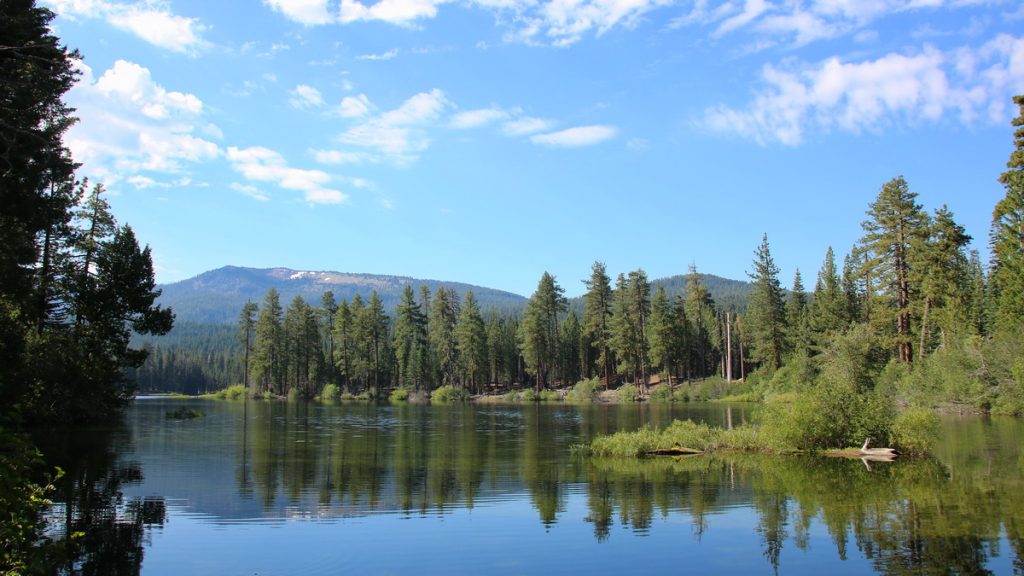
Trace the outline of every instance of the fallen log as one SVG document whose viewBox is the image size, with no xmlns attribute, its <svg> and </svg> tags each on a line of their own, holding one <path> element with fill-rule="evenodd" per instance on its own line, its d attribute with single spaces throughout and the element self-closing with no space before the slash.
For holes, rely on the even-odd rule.
<svg viewBox="0 0 1024 576">
<path fill-rule="evenodd" d="M 704 454 L 704 451 L 690 448 L 680 447 L 672 447 L 674 448 L 657 449 L 646 452 L 647 455 L 667 456 L 690 455 Z"/>
</svg>

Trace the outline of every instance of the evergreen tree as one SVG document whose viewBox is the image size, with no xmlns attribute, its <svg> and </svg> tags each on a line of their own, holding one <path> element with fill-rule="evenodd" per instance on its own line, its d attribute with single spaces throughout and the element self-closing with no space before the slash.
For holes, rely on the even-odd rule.
<svg viewBox="0 0 1024 576">
<path fill-rule="evenodd" d="M 552 276 L 545 272 L 539 282 L 538 287 L 526 305 L 518 332 L 518 341 L 528 369 L 535 374 L 537 391 L 542 390 L 557 359 L 558 349 L 558 316 L 568 307 L 561 288 Z"/>
<path fill-rule="evenodd" d="M 250 356 L 253 350 L 256 325 L 256 315 L 258 311 L 258 306 L 254 303 L 250 301 L 245 304 L 242 309 L 239 317 L 238 330 L 238 337 L 243 349 L 243 384 L 248 394 L 250 386 L 249 378 L 250 368 Z"/>
<path fill-rule="evenodd" d="M 282 346 L 282 325 L 283 311 L 281 306 L 279 294 L 274 288 L 270 288 L 265 295 L 263 304 L 260 308 L 256 324 L 255 339 L 252 360 L 252 380 L 255 384 L 257 393 L 269 392 L 273 394 L 284 392 L 284 362 Z"/>
<path fill-rule="evenodd" d="M 404 289 L 402 298 L 396 310 L 393 332 L 393 345 L 396 358 L 397 377 L 399 386 L 406 388 L 426 389 L 430 388 L 430 351 L 427 339 L 427 321 L 420 305 L 415 301 L 412 287 L 407 285 Z"/>
<path fill-rule="evenodd" d="M 480 392 L 479 385 L 487 363 L 487 340 L 484 322 L 473 291 L 467 291 L 461 309 L 455 331 L 456 341 L 458 352 L 458 362 L 463 381 L 468 381 L 469 387 L 476 392 Z"/>
<path fill-rule="evenodd" d="M 989 239 L 992 253 L 989 280 L 994 298 L 993 320 L 997 329 L 1006 330 L 1019 329 L 1024 323 L 1024 96 L 1015 96 L 1013 101 L 1019 108 L 1019 115 L 1011 122 L 1016 129 L 1014 133 L 1014 148 L 1007 163 L 1008 170 L 1001 174 L 999 179 L 1007 192 L 994 208 Z"/>
<path fill-rule="evenodd" d="M 927 236 L 928 218 L 916 200 L 917 194 L 910 191 L 903 177 L 898 177 L 885 184 L 867 212 L 869 219 L 861 223 L 865 234 L 860 241 L 858 249 L 864 256 L 863 268 L 868 276 L 876 280 L 884 295 L 886 306 L 881 310 L 889 312 L 877 319 L 895 327 L 895 339 L 900 361 L 906 363 L 912 362 L 912 311 L 915 304 L 913 300 L 919 287 L 913 285 L 912 265 Z M 874 294 L 872 285 L 866 291 L 869 304 Z M 872 305 L 872 315 L 877 313 Z"/>
<path fill-rule="evenodd" d="M 794 277 L 793 284 L 785 303 L 785 313 L 787 329 L 788 349 L 806 356 L 810 354 L 811 342 L 811 333 L 809 311 L 807 297 L 800 272 L 796 270 Z"/>
<path fill-rule="evenodd" d="M 381 387 L 388 375 L 387 360 L 391 353 L 389 345 L 389 319 L 384 310 L 383 305 L 378 293 L 373 290 L 368 305 L 357 308 L 353 307 L 353 314 L 355 326 L 355 339 L 357 343 L 357 364 L 366 378 L 366 382 L 371 388 L 374 397 L 379 397 Z M 357 296 L 353 298 L 354 303 Z"/>
<path fill-rule="evenodd" d="M 677 344 L 679 331 L 673 307 L 663 286 L 659 285 L 651 301 L 649 328 L 647 332 L 647 342 L 652 366 L 667 374 L 670 384 L 677 357 Z"/>
<path fill-rule="evenodd" d="M 598 352 L 598 363 L 602 366 L 605 385 L 607 390 L 612 374 L 612 360 L 610 346 L 610 321 L 612 313 L 612 291 L 609 278 L 604 264 L 600 262 L 594 262 L 590 279 L 584 282 L 587 288 L 584 298 L 583 332 L 589 339 L 592 345 Z"/>
<path fill-rule="evenodd" d="M 928 236 L 917 256 L 917 268 L 914 272 L 915 284 L 919 286 L 919 301 L 921 306 L 918 355 L 922 360 L 931 345 L 932 333 L 937 327 L 941 347 L 945 347 L 949 337 L 963 334 L 965 330 L 970 330 L 969 314 L 970 274 L 966 248 L 971 239 L 954 219 L 947 207 L 942 206 L 929 221 Z"/>
<path fill-rule="evenodd" d="M 318 311 L 321 330 L 323 366 L 323 382 L 338 385 L 338 373 L 333 360 L 335 348 L 334 334 L 335 330 L 335 320 L 339 306 L 336 301 L 333 291 L 328 290 L 322 295 L 321 305 Z"/>
<path fill-rule="evenodd" d="M 630 273 L 627 277 L 620 274 L 617 279 L 613 302 L 613 313 L 611 325 L 611 345 L 619 361 L 619 370 L 640 385 L 641 391 L 647 391 L 649 357 L 646 332 L 650 314 L 650 285 L 645 274 L 641 269 Z"/>
<path fill-rule="evenodd" d="M 431 303 L 428 327 L 428 333 L 431 346 L 435 354 L 436 364 L 439 371 L 439 384 L 446 385 L 456 385 L 458 375 L 458 351 L 456 329 L 460 312 L 458 297 L 454 290 L 449 290 L 441 285 L 436 291 Z"/>
<path fill-rule="evenodd" d="M 848 296 L 844 291 L 842 283 L 836 267 L 833 249 L 828 247 L 824 261 L 817 277 L 811 308 L 811 326 L 820 341 L 822 337 L 847 329 L 850 322 Z"/>
<path fill-rule="evenodd" d="M 754 270 L 749 275 L 753 282 L 747 313 L 747 325 L 751 346 L 751 358 L 772 372 L 781 367 L 785 349 L 786 320 L 782 289 L 778 278 L 779 270 L 771 256 L 766 233 L 755 253 Z"/>
<path fill-rule="evenodd" d="M 333 360 L 334 366 L 342 380 L 344 386 L 348 387 L 353 377 L 353 360 L 355 352 L 354 327 L 354 320 L 351 308 L 347 300 L 343 299 L 339 304 L 334 323 L 334 336 L 335 348 Z M 353 296 L 353 301 L 360 296 Z"/>
<path fill-rule="evenodd" d="M 560 325 L 560 347 L 559 356 L 561 360 L 561 380 L 565 383 L 575 383 L 581 379 L 583 362 L 586 356 L 582 353 L 586 351 L 582 345 L 582 326 L 575 310 L 570 310 L 564 321 Z"/>
<path fill-rule="evenodd" d="M 711 374 L 718 360 L 717 355 L 719 344 L 716 327 L 717 323 L 717 315 L 715 303 L 709 292 L 702 282 L 695 265 L 691 264 L 688 271 L 685 312 L 690 328 L 690 358 L 688 362 L 690 369 L 689 377 L 704 378 Z"/>
</svg>

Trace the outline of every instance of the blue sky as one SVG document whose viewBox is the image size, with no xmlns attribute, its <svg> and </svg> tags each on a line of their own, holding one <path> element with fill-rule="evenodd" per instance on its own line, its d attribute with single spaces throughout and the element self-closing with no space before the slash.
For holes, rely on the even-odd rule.
<svg viewBox="0 0 1024 576">
<path fill-rule="evenodd" d="M 81 81 L 67 97 L 81 119 L 65 138 L 87 177 L 106 184 L 115 214 L 152 247 L 159 281 L 171 283 L 226 264 L 375 273 L 463 281 L 530 295 L 544 270 L 554 274 L 570 296 L 580 294 L 593 261 L 604 261 L 612 275 L 642 267 L 653 278 L 683 273 L 692 262 L 703 272 L 743 279 L 764 232 L 787 285 L 798 267 L 810 287 L 829 244 L 842 256 L 858 238 L 866 209 L 884 182 L 902 174 L 928 210 L 947 204 L 984 256 L 992 207 L 1004 193 L 997 180 L 1012 147 L 1012 95 L 1024 93 L 1024 6 L 1013 0 L 337 0 L 191 1 L 43 0 L 56 13 L 55 32 L 84 56 Z"/>
</svg>

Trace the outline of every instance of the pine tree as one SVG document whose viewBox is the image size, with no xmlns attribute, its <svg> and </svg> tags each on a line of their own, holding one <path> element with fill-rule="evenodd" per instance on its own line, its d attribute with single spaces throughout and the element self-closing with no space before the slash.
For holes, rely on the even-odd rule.
<svg viewBox="0 0 1024 576">
<path fill-rule="evenodd" d="M 565 383 L 575 383 L 581 379 L 585 355 L 580 352 L 586 351 L 582 344 L 582 326 L 575 310 L 570 310 L 564 321 L 560 325 L 560 332 L 559 339 L 560 345 L 559 354 L 561 366 L 561 380 Z"/>
<path fill-rule="evenodd" d="M 453 290 L 449 290 L 441 285 L 436 291 L 430 305 L 430 312 L 428 324 L 429 341 L 434 352 L 439 376 L 438 380 L 440 385 L 453 385 L 457 384 L 458 366 L 458 349 L 455 331 L 460 312 L 460 306 L 457 294 Z"/>
<path fill-rule="evenodd" d="M 811 334 L 809 310 L 807 297 L 800 272 L 796 270 L 794 277 L 793 284 L 785 303 L 785 313 L 787 329 L 788 349 L 806 356 L 810 354 L 811 344 Z"/>
<path fill-rule="evenodd" d="M 755 252 L 754 269 L 749 275 L 753 282 L 753 287 L 748 305 L 747 318 L 747 326 L 752 347 L 751 357 L 770 371 L 774 371 L 781 367 L 786 348 L 785 343 L 786 321 L 782 290 L 778 277 L 779 271 L 771 255 L 766 233 L 759 247 Z"/>
<path fill-rule="evenodd" d="M 604 263 L 594 262 L 590 279 L 584 282 L 587 288 L 584 298 L 583 332 L 589 338 L 592 345 L 598 352 L 598 362 L 601 363 L 606 390 L 609 384 L 612 374 L 612 360 L 610 346 L 610 321 L 612 313 L 612 291 Z"/>
<path fill-rule="evenodd" d="M 712 368 L 717 362 L 717 354 L 719 347 L 716 328 L 717 320 L 716 306 L 710 293 L 701 281 L 695 265 L 691 264 L 688 271 L 685 311 L 690 327 L 690 359 L 688 363 L 691 367 L 691 377 L 704 378 L 710 375 Z"/>
<path fill-rule="evenodd" d="M 650 285 L 645 274 L 641 269 L 630 273 L 627 277 L 620 274 L 617 279 L 613 300 L 613 312 L 611 326 L 611 346 L 619 362 L 619 371 L 629 376 L 631 380 L 639 384 L 642 391 L 646 391 L 648 376 L 649 357 L 646 332 L 650 314 Z"/>
<path fill-rule="evenodd" d="M 849 303 L 836 267 L 833 250 L 830 246 L 827 250 L 821 269 L 818 274 L 811 307 L 811 326 L 819 341 L 826 336 L 846 329 L 850 323 L 849 308 Z"/>
<path fill-rule="evenodd" d="M 1019 329 L 1024 323 L 1024 96 L 1015 96 L 1013 101 L 1019 108 L 1019 115 L 1011 122 L 1016 129 L 1014 133 L 1014 148 L 1007 163 L 1008 170 L 1001 174 L 999 179 L 1007 192 L 994 208 L 989 239 L 992 253 L 989 281 L 994 297 L 993 321 L 997 329 L 1006 330 Z"/>
<path fill-rule="evenodd" d="M 396 357 L 398 383 L 400 387 L 415 389 L 430 389 L 430 351 L 427 340 L 427 321 L 420 305 L 415 301 L 412 287 L 407 285 L 404 289 L 402 298 L 396 310 L 393 332 L 393 345 Z"/>
<path fill-rule="evenodd" d="M 558 316 L 568 307 L 561 288 L 557 283 L 554 277 L 544 272 L 536 290 L 527 303 L 518 332 L 518 339 L 522 353 L 528 369 L 535 374 L 536 386 L 538 393 L 544 387 L 557 359 L 558 351 Z"/>
<path fill-rule="evenodd" d="M 353 362 L 355 351 L 354 328 L 354 320 L 351 308 L 347 300 L 343 299 L 339 304 L 334 323 L 334 337 L 335 347 L 333 361 L 336 370 L 342 380 L 344 387 L 348 387 L 353 377 Z M 359 297 L 357 293 L 353 300 Z"/>
<path fill-rule="evenodd" d="M 927 220 L 929 227 L 927 236 L 916 256 L 914 274 L 915 284 L 919 286 L 920 318 L 918 357 L 922 359 L 930 347 L 934 328 L 938 328 L 940 346 L 944 348 L 950 336 L 962 335 L 965 329 L 970 329 L 969 316 L 970 274 L 966 248 L 971 239 L 962 226 L 955 222 L 953 214 L 944 206 L 935 212 L 935 217 Z"/>
<path fill-rule="evenodd" d="M 243 384 L 248 394 L 250 387 L 249 377 L 250 373 L 250 356 L 253 350 L 256 325 L 256 315 L 258 311 L 258 306 L 254 303 L 250 301 L 243 305 L 239 318 L 238 327 L 238 338 L 243 350 Z"/>
<path fill-rule="evenodd" d="M 265 295 L 256 323 L 255 339 L 252 360 L 252 379 L 255 384 L 257 393 L 282 393 L 284 384 L 283 377 L 284 360 L 282 352 L 282 325 L 283 311 L 281 306 L 279 294 L 274 288 L 270 288 Z"/>
<path fill-rule="evenodd" d="M 328 290 L 323 293 L 321 300 L 321 305 L 318 311 L 322 343 L 322 355 L 324 360 L 323 371 L 324 369 L 323 379 L 325 383 L 338 384 L 338 373 L 333 361 L 335 346 L 334 336 L 335 328 L 335 318 L 339 309 L 333 291 Z"/>
<path fill-rule="evenodd" d="M 375 397 L 379 397 L 381 386 L 387 376 L 387 365 L 386 361 L 391 353 L 389 345 L 389 319 L 383 308 L 383 304 L 378 293 L 374 290 L 367 305 L 354 314 L 356 329 L 356 341 L 362 343 L 360 361 L 367 376 L 367 384 L 372 384 L 372 392 Z"/>
<path fill-rule="evenodd" d="M 867 212 L 869 219 L 861 223 L 865 234 L 860 241 L 858 249 L 864 256 L 863 268 L 866 275 L 876 281 L 886 297 L 887 306 L 883 310 L 889 311 L 879 319 L 895 326 L 895 339 L 900 362 L 911 363 L 913 355 L 912 322 L 913 298 L 918 288 L 913 283 L 911 266 L 927 235 L 927 216 L 916 201 L 917 194 L 910 191 L 903 177 L 898 177 L 885 184 Z M 873 296 L 873 286 L 866 291 L 869 304 Z M 876 313 L 872 305 L 872 314 Z"/>
<path fill-rule="evenodd" d="M 677 358 L 678 326 L 676 322 L 676 316 L 671 302 L 663 286 L 659 285 L 651 301 L 649 328 L 647 332 L 647 341 L 652 367 L 659 369 L 667 375 L 670 385 Z"/>
<path fill-rule="evenodd" d="M 482 373 L 486 367 L 487 351 L 486 332 L 484 322 L 473 291 L 467 291 L 461 309 L 455 331 L 459 368 L 464 382 L 468 381 L 470 389 L 478 393 Z"/>
</svg>

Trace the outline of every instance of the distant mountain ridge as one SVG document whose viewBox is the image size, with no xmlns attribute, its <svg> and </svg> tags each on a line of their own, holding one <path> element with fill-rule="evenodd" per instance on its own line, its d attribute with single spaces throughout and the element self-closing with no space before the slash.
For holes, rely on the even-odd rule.
<svg viewBox="0 0 1024 576">
<path fill-rule="evenodd" d="M 440 285 L 454 290 L 462 297 L 471 289 L 484 310 L 494 308 L 501 310 L 518 309 L 525 304 L 527 298 L 513 293 L 464 283 L 383 275 L 347 273 L 332 271 L 306 271 L 283 268 L 258 269 L 233 266 L 225 266 L 185 280 L 158 286 L 162 291 L 158 303 L 173 308 L 178 322 L 215 323 L 235 323 L 242 307 L 248 300 L 261 304 L 268 289 L 273 287 L 280 293 L 282 306 L 286 308 L 296 295 L 301 296 L 312 306 L 319 306 L 324 292 L 333 291 L 336 300 L 351 300 L 357 293 L 367 299 L 373 290 L 377 291 L 387 311 L 392 312 L 399 301 L 405 286 L 412 286 L 419 296 L 420 286 L 426 285 L 432 294 Z"/>
<path fill-rule="evenodd" d="M 307 271 L 288 268 L 271 268 L 263 269 L 232 266 L 226 266 L 177 282 L 159 285 L 162 292 L 158 303 L 173 308 L 179 323 L 234 324 L 242 307 L 248 301 L 261 303 L 268 289 L 273 287 L 280 293 L 282 306 L 286 308 L 296 295 L 301 296 L 312 306 L 319 306 L 324 291 L 333 291 L 336 300 L 351 300 L 357 293 L 367 299 L 372 291 L 376 290 L 388 312 L 393 313 L 405 286 L 412 286 L 419 297 L 420 286 L 426 286 L 433 293 L 442 285 L 455 291 L 462 297 L 471 289 L 483 310 L 519 311 L 528 299 L 520 294 L 464 283 L 396 276 L 328 271 Z M 744 310 L 751 285 L 746 282 L 701 274 L 701 280 L 719 305 L 727 309 Z M 679 275 L 652 281 L 653 286 L 663 285 L 670 295 L 685 292 L 686 276 Z M 582 307 L 582 298 L 573 298 L 572 305 Z"/>
</svg>

